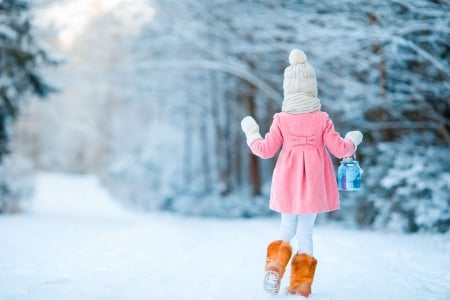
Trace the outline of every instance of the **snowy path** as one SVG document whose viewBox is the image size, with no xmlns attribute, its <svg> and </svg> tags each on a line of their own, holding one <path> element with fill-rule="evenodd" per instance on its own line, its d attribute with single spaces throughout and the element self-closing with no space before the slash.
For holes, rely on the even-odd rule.
<svg viewBox="0 0 450 300">
<path fill-rule="evenodd" d="M 162 214 L 143 214 L 121 210 L 99 186 L 95 178 L 48 174 L 38 176 L 38 187 L 34 210 L 29 214 L 0 217 L 0 300 L 21 299 L 148 299 L 152 300 L 181 299 L 235 299 L 278 299 L 261 292 L 261 277 L 266 245 L 277 234 L 278 220 L 223 220 L 187 218 Z M 425 299 L 429 300 L 450 299 L 450 243 L 445 236 L 416 235 L 412 236 L 354 231 L 319 225 L 315 232 L 315 253 L 319 263 L 311 300 L 326 299 L 358 300 L 383 299 Z M 296 299 L 292 296 L 280 296 L 280 298 Z"/>
</svg>

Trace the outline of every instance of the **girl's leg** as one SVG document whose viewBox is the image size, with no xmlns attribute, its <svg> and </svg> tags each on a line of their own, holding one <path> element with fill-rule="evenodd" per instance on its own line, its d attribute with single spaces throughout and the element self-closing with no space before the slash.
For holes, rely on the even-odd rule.
<svg viewBox="0 0 450 300">
<path fill-rule="evenodd" d="M 271 294 L 278 294 L 281 280 L 285 272 L 286 267 L 291 257 L 292 251 L 290 244 L 291 239 L 295 236 L 297 225 L 297 215 L 281 214 L 281 223 L 279 237 L 278 239 L 270 243 L 267 248 L 267 252 L 265 268 L 264 283 L 264 289 Z"/>
<path fill-rule="evenodd" d="M 296 295 L 298 294 L 307 297 L 311 294 L 311 288 L 314 278 L 317 261 L 313 256 L 313 244 L 312 233 L 314 224 L 317 214 L 298 215 L 297 234 L 297 238 L 299 246 L 297 254 L 292 258 L 291 265 L 291 271 L 289 293 Z"/>
<path fill-rule="evenodd" d="M 296 234 L 297 228 L 297 223 L 298 215 L 292 214 L 288 214 L 282 213 L 281 216 L 281 222 L 279 235 L 279 239 L 285 241 L 289 243 L 293 239 Z"/>
<path fill-rule="evenodd" d="M 307 214 L 303 215 L 299 215 L 297 219 L 297 235 L 296 235 L 298 243 L 298 253 L 304 253 L 310 255 L 308 256 L 313 256 L 313 229 L 315 221 L 317 214 Z"/>
</svg>

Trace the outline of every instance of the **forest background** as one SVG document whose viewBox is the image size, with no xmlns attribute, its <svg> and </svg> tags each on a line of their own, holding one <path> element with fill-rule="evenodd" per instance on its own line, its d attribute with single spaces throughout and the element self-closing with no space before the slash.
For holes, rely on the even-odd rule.
<svg viewBox="0 0 450 300">
<path fill-rule="evenodd" d="M 445 0 L 377 1 L 359 0 L 289 1 L 187 0 L 183 1 L 109 0 L 36 0 L 32 1 L 0 0 L 0 114 L 1 120 L 0 213 L 26 211 L 33 191 L 33 174 L 43 171 L 97 174 L 115 198 L 128 207 L 141 210 L 160 210 L 199 216 L 245 218 L 271 215 L 268 206 L 271 175 L 275 160 L 261 160 L 250 154 L 240 127 L 240 120 L 247 115 L 253 115 L 261 125 L 262 134 L 266 132 L 281 104 L 283 71 L 288 64 L 288 52 L 294 48 L 302 49 L 316 70 L 322 107 L 334 120 L 336 128 L 342 135 L 349 130 L 362 130 L 365 142 L 358 148 L 357 157 L 364 171 L 361 191 L 341 194 L 342 210 L 320 217 L 319 223 L 331 219 L 357 227 L 410 232 L 425 231 L 445 233 L 450 229 L 450 13 L 450 2 Z"/>
</svg>

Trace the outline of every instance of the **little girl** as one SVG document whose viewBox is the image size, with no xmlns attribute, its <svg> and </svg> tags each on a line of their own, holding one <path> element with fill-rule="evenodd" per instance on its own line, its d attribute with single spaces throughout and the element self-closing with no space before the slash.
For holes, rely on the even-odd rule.
<svg viewBox="0 0 450 300">
<path fill-rule="evenodd" d="M 335 131 L 333 123 L 327 113 L 320 111 L 321 105 L 318 97 L 317 84 L 314 69 L 307 61 L 306 55 L 300 50 L 294 48 L 289 55 L 290 66 L 285 69 L 283 82 L 284 98 L 281 112 L 275 114 L 270 130 L 263 139 L 259 132 L 259 126 L 250 115 L 242 120 L 241 125 L 252 153 L 262 158 L 271 158 L 282 146 L 273 174 L 270 201 L 270 209 L 281 213 L 281 224 L 278 239 L 268 244 L 265 268 L 264 287 L 269 293 L 278 294 L 281 280 L 292 253 L 290 242 L 296 235 L 298 243 L 298 252 L 292 258 L 289 293 L 302 295 L 306 297 L 310 295 L 317 261 L 313 256 L 312 231 L 317 214 L 339 209 L 339 197 L 334 169 L 328 151 L 339 158 L 352 156 L 362 140 L 362 134 L 358 131 L 348 132 L 344 139 Z"/>
</svg>

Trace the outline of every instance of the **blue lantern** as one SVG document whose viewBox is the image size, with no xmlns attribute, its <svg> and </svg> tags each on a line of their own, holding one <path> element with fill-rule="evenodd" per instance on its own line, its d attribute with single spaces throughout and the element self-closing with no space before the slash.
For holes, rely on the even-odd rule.
<svg viewBox="0 0 450 300">
<path fill-rule="evenodd" d="M 341 160 L 340 165 L 338 169 L 338 189 L 342 191 L 355 191 L 360 190 L 361 182 L 361 176 L 363 172 L 359 165 L 359 162 L 355 159 L 351 157 L 347 157 Z"/>
</svg>

